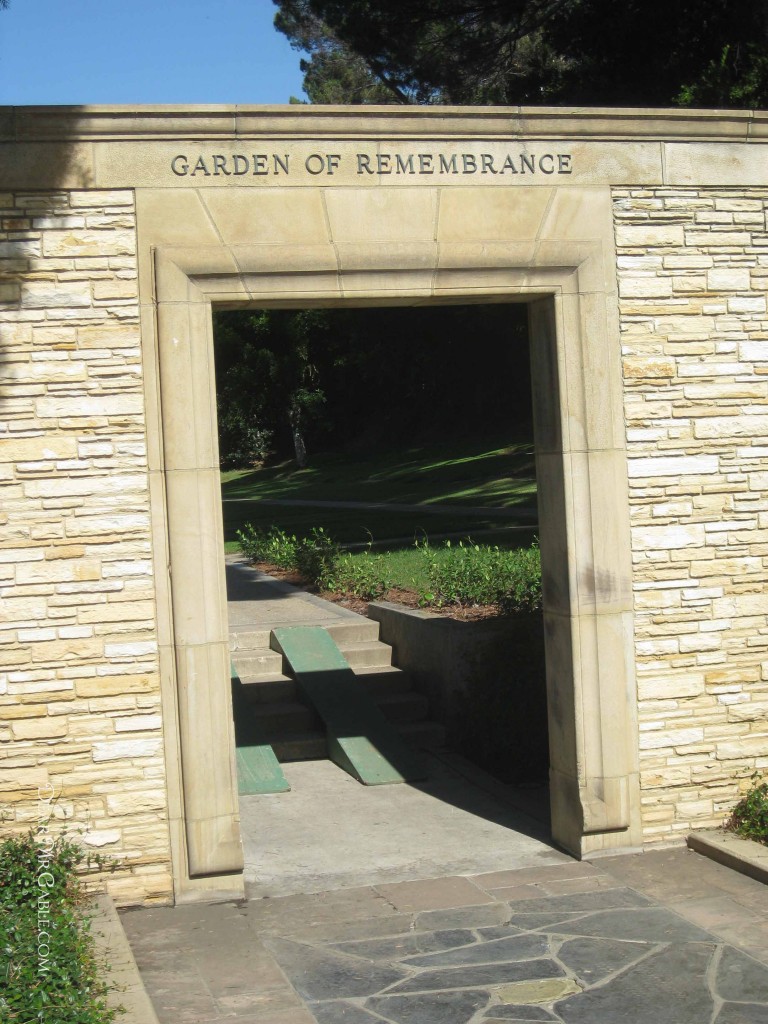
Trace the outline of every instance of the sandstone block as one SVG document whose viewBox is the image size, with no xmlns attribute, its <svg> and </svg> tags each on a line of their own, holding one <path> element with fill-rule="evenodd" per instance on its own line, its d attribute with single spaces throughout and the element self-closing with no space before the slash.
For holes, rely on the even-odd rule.
<svg viewBox="0 0 768 1024">
<path fill-rule="evenodd" d="M 114 349 L 135 348 L 139 343 L 140 338 L 138 326 L 111 324 L 103 324 L 85 325 L 77 328 L 77 342 L 78 348 L 89 349 L 102 349 L 109 350 Z"/>
<path fill-rule="evenodd" d="M 756 340 L 744 340 L 739 342 L 739 352 L 740 358 L 746 361 L 764 362 L 768 361 L 768 338 Z"/>
<path fill-rule="evenodd" d="M 639 527 L 633 527 L 632 532 L 633 544 L 636 550 L 667 550 L 678 551 L 684 548 L 701 548 L 705 542 L 705 531 L 702 524 L 685 525 L 676 523 L 666 525 Z"/>
<path fill-rule="evenodd" d="M 111 601 L 85 607 L 78 611 L 78 621 L 85 623 L 99 623 L 124 622 L 151 619 L 154 615 L 154 602 L 147 600 L 142 601 Z"/>
<path fill-rule="evenodd" d="M 61 398 L 41 398 L 36 401 L 36 413 L 41 419 L 64 417 L 83 418 L 129 416 L 138 415 L 143 412 L 143 395 L 127 393 L 92 397 L 76 396 Z"/>
<path fill-rule="evenodd" d="M 620 278 L 619 285 L 619 297 L 665 298 L 672 295 L 672 279 L 654 276 L 650 277 Z"/>
<path fill-rule="evenodd" d="M 139 758 L 158 757 L 162 752 L 162 740 L 159 738 L 144 739 L 114 740 L 98 742 L 93 745 L 93 762 L 98 762 Z"/>
<path fill-rule="evenodd" d="M 95 257 L 133 255 L 135 251 L 135 233 L 130 230 L 103 230 L 78 228 L 76 229 L 54 230 L 45 232 L 43 239 L 43 255 L 47 257 L 63 256 L 70 257 L 90 256 Z"/>
<path fill-rule="evenodd" d="M 142 714 L 114 718 L 114 727 L 116 732 L 156 731 L 160 729 L 162 724 L 162 717 L 158 714 Z"/>
<path fill-rule="evenodd" d="M 748 683 L 747 689 L 753 692 L 764 689 L 758 683 L 758 668 L 753 662 L 753 658 L 745 647 L 742 651 L 732 650 L 728 668 L 714 668 L 706 670 L 707 689 L 714 694 L 741 693 Z M 749 658 L 747 662 L 743 663 L 743 658 Z"/>
<path fill-rule="evenodd" d="M 731 760 L 743 762 L 745 758 L 764 755 L 768 749 L 768 733 L 760 735 L 750 736 L 742 736 L 732 742 L 717 742 L 715 754 L 717 760 Z"/>
<path fill-rule="evenodd" d="M 750 273 L 748 268 L 713 267 L 707 273 L 707 286 L 712 291 L 748 291 L 750 287 Z"/>
<path fill-rule="evenodd" d="M 639 744 L 641 750 L 651 750 L 655 749 L 683 747 L 702 742 L 704 735 L 703 728 L 697 727 L 693 728 L 669 729 L 663 729 L 640 733 Z"/>
<path fill-rule="evenodd" d="M 45 549 L 45 559 L 51 560 L 66 559 L 78 559 L 82 558 L 85 552 L 85 548 L 81 545 L 71 545 L 63 544 Z"/>
<path fill-rule="evenodd" d="M 704 679 L 699 675 L 693 675 L 680 672 L 667 677 L 644 679 L 638 680 L 638 692 L 641 700 L 671 700 L 684 699 L 699 696 L 705 692 Z"/>
<path fill-rule="evenodd" d="M 637 357 L 625 357 L 622 364 L 625 377 L 634 378 L 671 378 L 675 376 L 676 368 L 673 360 L 654 357 Z"/>
<path fill-rule="evenodd" d="M 12 548 L 0 548 L 0 563 L 9 563 L 13 565 L 23 561 L 42 561 L 44 556 L 42 549 L 33 547 L 29 548 Z"/>
<path fill-rule="evenodd" d="M 71 437 L 44 435 L 39 437 L 9 438 L 0 438 L 0 462 L 9 463 L 20 461 L 32 461 L 71 458 L 77 455 L 77 441 Z"/>
<path fill-rule="evenodd" d="M 38 790 L 47 796 L 50 791 L 50 786 L 48 772 L 44 766 L 40 765 L 23 768 L 14 767 L 13 771 L 6 771 L 0 772 L 0 792 L 33 790 L 36 798 Z"/>
<path fill-rule="evenodd" d="M 690 274 L 684 275 L 676 274 L 672 281 L 672 286 L 673 294 L 696 294 L 705 292 L 707 289 L 707 284 L 706 277 L 702 275 L 694 275 Z"/>
<path fill-rule="evenodd" d="M 53 561 L 43 560 L 17 566 L 16 582 L 21 585 L 28 585 L 38 583 L 50 583 L 93 580 L 100 580 L 101 572 L 100 563 L 88 560 L 57 560 Z"/>
<path fill-rule="evenodd" d="M 616 227 L 616 243 L 618 247 L 639 248 L 670 247 L 683 247 L 685 242 L 683 226 L 670 224 L 621 224 Z"/>
<path fill-rule="evenodd" d="M 756 415 L 735 415 L 709 418 L 694 423 L 694 436 L 698 439 L 729 439 L 739 437 L 764 437 L 768 431 L 768 416 L 758 414 Z"/>
<path fill-rule="evenodd" d="M 9 596 L 0 603 L 0 622 L 12 622 L 17 623 L 30 622 L 34 623 L 45 620 L 46 614 L 46 602 L 44 597 L 17 597 Z"/>
<path fill-rule="evenodd" d="M 21 285 L 20 292 L 21 303 L 25 308 L 34 309 L 57 309 L 70 310 L 74 308 L 90 307 L 92 300 L 90 283 L 62 285 L 56 282 L 36 281 L 26 281 Z"/>
<path fill-rule="evenodd" d="M 641 772 L 641 785 L 643 790 L 660 789 L 689 785 L 691 781 L 691 768 L 687 766 L 666 766 L 647 770 Z"/>
<path fill-rule="evenodd" d="M 752 296 L 750 297 L 737 297 L 729 298 L 727 304 L 729 313 L 751 313 L 764 314 L 766 311 L 766 300 L 764 296 Z"/>
<path fill-rule="evenodd" d="M 165 793 L 158 789 L 148 790 L 107 795 L 106 801 L 108 810 L 111 815 L 118 816 L 152 812 L 167 809 L 167 799 Z"/>
<path fill-rule="evenodd" d="M 66 736 L 69 731 L 69 726 L 67 721 L 57 717 L 44 716 L 27 719 L 15 719 L 12 723 L 12 730 L 14 739 L 19 740 L 60 738 Z"/>
<path fill-rule="evenodd" d="M 157 642 L 154 640 L 135 640 L 135 641 L 116 643 L 106 643 L 104 649 L 105 657 L 114 658 L 139 657 L 157 653 Z"/>
<path fill-rule="evenodd" d="M 705 250 L 715 248 L 745 248 L 751 245 L 751 236 L 748 231 L 728 230 L 720 230 L 716 229 L 710 230 L 685 229 L 685 245 L 694 248 L 700 248 Z"/>
<path fill-rule="evenodd" d="M 630 458 L 628 464 L 628 470 L 630 478 L 679 477 L 716 474 L 719 470 L 719 460 L 717 455 L 703 454 L 701 455 L 690 455 L 649 456 L 638 458 Z"/>
<path fill-rule="evenodd" d="M 137 295 L 137 282 L 134 280 L 111 279 L 94 282 L 93 289 L 94 300 L 127 299 L 136 299 Z"/>
<path fill-rule="evenodd" d="M 735 704 L 728 707 L 728 717 L 729 721 L 738 722 L 762 722 L 768 719 L 768 701 L 764 702 L 756 701 L 748 701 L 744 703 Z M 768 739 L 766 742 L 766 753 L 768 753 Z"/>
<path fill-rule="evenodd" d="M 119 843 L 122 837 L 122 833 L 117 829 L 93 829 L 84 833 L 82 840 L 85 845 L 96 848 L 101 848 Z"/>
<path fill-rule="evenodd" d="M 103 655 L 103 642 L 98 638 L 79 639 L 46 641 L 32 644 L 31 649 L 32 662 L 40 662 L 75 661 L 99 658 Z"/>
<path fill-rule="evenodd" d="M 100 209 L 107 207 L 129 207 L 133 205 L 134 199 L 132 190 L 114 190 L 84 191 L 73 190 L 68 193 L 69 204 L 73 209 L 90 207 Z"/>
</svg>

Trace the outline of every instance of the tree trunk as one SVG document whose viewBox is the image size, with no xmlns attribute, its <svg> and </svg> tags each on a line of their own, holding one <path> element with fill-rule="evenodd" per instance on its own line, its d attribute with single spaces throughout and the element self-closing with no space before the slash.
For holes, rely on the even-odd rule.
<svg viewBox="0 0 768 1024">
<path fill-rule="evenodd" d="M 299 468 L 305 468 L 307 464 L 307 455 L 306 446 L 299 426 L 295 425 L 292 430 L 296 461 Z"/>
</svg>

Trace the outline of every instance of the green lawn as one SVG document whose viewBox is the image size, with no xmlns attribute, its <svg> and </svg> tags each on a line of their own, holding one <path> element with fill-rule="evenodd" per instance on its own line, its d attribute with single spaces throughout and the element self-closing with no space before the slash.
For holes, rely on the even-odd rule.
<svg viewBox="0 0 768 1024">
<path fill-rule="evenodd" d="M 247 521 L 264 528 L 274 524 L 291 533 L 303 534 L 320 525 L 342 544 L 441 535 L 494 530 L 493 543 L 505 542 L 509 526 L 531 521 L 515 515 L 515 509 L 535 509 L 536 487 L 532 445 L 528 442 L 505 445 L 473 442 L 417 448 L 367 458 L 320 454 L 302 471 L 289 461 L 263 469 L 222 472 L 222 489 L 226 549 L 236 550 L 236 532 Z M 356 501 L 421 505 L 416 511 L 263 505 L 263 499 L 281 500 Z M 429 513 L 429 506 L 443 503 L 453 507 L 449 515 Z M 462 507 L 487 508 L 489 513 L 475 516 L 462 512 Z M 507 536 L 512 546 L 525 542 L 516 530 Z"/>
<path fill-rule="evenodd" d="M 317 455 L 309 467 L 299 470 L 291 460 L 263 469 L 222 472 L 222 491 L 225 498 L 247 497 L 334 500 L 380 501 L 426 504 L 448 503 L 475 506 L 512 507 L 535 496 L 535 473 L 532 443 L 528 442 L 493 447 L 468 442 L 451 445 L 450 455 L 445 445 L 417 448 L 377 455 L 367 459 L 335 454 Z"/>
</svg>

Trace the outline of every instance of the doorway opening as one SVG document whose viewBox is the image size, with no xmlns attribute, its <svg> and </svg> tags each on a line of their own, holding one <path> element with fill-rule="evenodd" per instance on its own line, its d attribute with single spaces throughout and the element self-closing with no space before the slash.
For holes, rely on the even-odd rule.
<svg viewBox="0 0 768 1024">
<path fill-rule="evenodd" d="M 622 381 L 609 243 L 598 233 L 584 241 L 578 217 L 551 221 L 565 233 L 560 242 L 539 247 L 521 267 L 517 249 L 462 248 L 451 256 L 454 263 L 425 272 L 413 247 L 376 247 L 374 265 L 325 265 L 316 251 L 274 250 L 271 246 L 234 252 L 221 246 L 197 249 L 161 246 L 154 251 L 155 299 L 144 346 L 157 377 L 148 379 L 148 409 L 163 433 L 155 435 L 150 483 L 157 516 L 153 533 L 159 588 L 158 631 L 164 704 L 169 726 L 165 733 L 166 765 L 169 771 L 174 875 L 179 891 L 237 891 L 243 864 L 229 684 L 230 661 L 213 362 L 212 308 L 453 305 L 526 302 L 529 314 L 541 548 L 547 680 L 551 830 L 554 841 L 575 855 L 637 844 L 640 833 L 632 629 L 631 553 L 627 510 L 626 441 L 622 417 Z"/>
<path fill-rule="evenodd" d="M 519 578 L 520 564 L 536 577 L 538 532 L 527 312 L 523 303 L 223 310 L 213 316 L 231 647 L 236 671 L 233 698 L 238 762 L 244 767 L 248 751 L 267 743 L 280 759 L 290 794 L 264 794 L 252 777 L 240 779 L 240 813 L 249 891 L 261 895 L 357 883 L 373 865 L 389 879 L 420 873 L 493 869 L 549 836 L 547 719 L 542 612 L 534 580 Z M 368 793 L 328 761 L 324 726 L 269 643 L 271 630 L 300 620 L 325 625 L 374 703 L 414 747 L 427 749 L 430 781 Z M 334 566 L 315 579 L 295 549 L 314 538 L 333 551 Z M 356 859 L 337 854 L 361 827 L 367 834 L 366 870 L 355 874 Z M 240 547 L 256 558 L 262 575 L 246 567 Z M 410 814 L 423 838 L 433 828 L 421 849 L 408 823 Z M 324 801 L 337 821 L 325 832 Z M 387 808 L 388 828 L 371 824 Z"/>
</svg>

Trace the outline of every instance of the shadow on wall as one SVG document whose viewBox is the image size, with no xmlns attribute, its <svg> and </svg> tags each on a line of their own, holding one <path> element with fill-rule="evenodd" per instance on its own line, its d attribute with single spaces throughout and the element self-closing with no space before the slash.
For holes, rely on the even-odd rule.
<svg viewBox="0 0 768 1024">
<path fill-rule="evenodd" d="M 83 107 L 0 107 L 0 364 L 0 478 L 6 484 L 0 518 L 6 541 L 19 548 L 42 544 L 41 538 L 62 536 L 61 509 L 40 510 L 44 499 L 28 500 L 25 488 L 56 472 L 57 461 L 77 458 L 77 438 L 60 430 L 55 416 L 46 420 L 39 415 L 39 401 L 81 377 L 83 372 L 68 356 L 75 347 L 76 329 L 71 318 L 71 308 L 81 307 L 89 314 L 92 303 L 90 283 L 77 280 L 73 258 L 47 249 L 46 236 L 67 236 L 73 213 L 67 188 L 89 189 L 94 185 L 92 146 L 72 141 L 82 129 Z M 7 624 L 40 625 L 46 599 L 26 594 L 17 577 L 3 578 L 0 599 Z M 31 653 L 20 641 L 6 661 L 21 668 Z M 31 806 L 36 799 L 37 784 L 19 784 Z M 28 564 L 41 564 L 41 550 L 28 554 Z"/>
<path fill-rule="evenodd" d="M 4 363 L 3 382 L 0 386 L 0 406 L 6 415 L 17 407 L 21 416 L 23 403 L 20 382 L 28 379 L 28 360 L 33 324 L 45 322 L 48 310 L 72 305 L 72 294 L 56 280 L 56 272 L 62 270 L 61 259 L 51 258 L 44 248 L 43 231 L 46 227 L 65 227 L 71 213 L 65 188 L 86 189 L 93 187 L 92 146 L 70 141 L 81 132 L 84 107 L 51 108 L 45 107 L 0 107 L 0 357 Z"/>
</svg>

